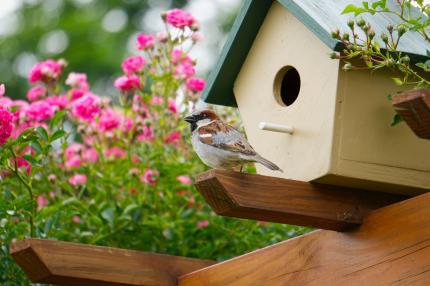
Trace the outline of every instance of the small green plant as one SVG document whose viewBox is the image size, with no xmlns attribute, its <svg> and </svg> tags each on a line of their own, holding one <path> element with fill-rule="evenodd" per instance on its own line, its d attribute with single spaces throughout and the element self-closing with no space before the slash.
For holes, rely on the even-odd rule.
<svg viewBox="0 0 430 286">
<path fill-rule="evenodd" d="M 348 21 L 347 23 L 350 30 L 342 32 L 338 30 L 332 32 L 332 37 L 342 43 L 345 48 L 339 53 L 333 52 L 330 58 L 343 60 L 345 63 L 343 67 L 344 71 L 349 71 L 367 69 L 373 71 L 383 68 L 387 68 L 401 75 L 392 78 L 395 84 L 400 85 L 408 85 L 415 87 L 430 88 L 430 82 L 427 76 L 423 75 L 430 72 L 430 59 L 423 62 L 412 61 L 410 57 L 399 49 L 399 44 L 406 34 L 414 32 L 420 35 L 423 41 L 430 42 L 429 29 L 430 25 L 430 21 L 427 16 L 430 11 L 430 5 L 421 0 L 420 1 L 410 0 L 397 0 L 389 5 L 387 4 L 387 0 L 381 0 L 372 2 L 363 1 L 361 6 L 350 4 L 343 10 L 342 14 L 354 14 L 355 18 Z M 389 14 L 393 15 L 399 19 L 399 23 L 395 25 L 391 24 L 387 25 L 386 31 L 377 34 L 369 22 L 359 16 L 367 13 L 373 16 L 377 14 Z M 397 114 L 393 119 L 392 126 L 398 123 L 402 120 Z M 352 59 L 360 59 L 363 65 L 358 64 Z M 430 57 L 430 51 L 426 51 L 426 55 Z M 359 32 L 364 35 L 360 37 Z"/>
<path fill-rule="evenodd" d="M 356 17 L 364 13 L 369 13 L 372 15 L 379 13 L 388 13 L 397 16 L 402 22 L 394 26 L 390 24 L 386 27 L 386 31 L 377 35 L 371 25 L 362 18 L 347 21 L 350 31 L 342 33 L 339 30 L 332 32 L 332 37 L 340 41 L 345 47 L 341 54 L 335 52 L 331 57 L 345 60 L 344 70 L 365 69 L 376 70 L 385 67 L 401 72 L 404 78 L 393 78 L 394 82 L 399 85 L 407 84 L 422 87 L 430 87 L 430 81 L 421 75 L 416 71 L 416 67 L 425 72 L 430 72 L 430 60 L 413 64 L 412 65 L 409 56 L 398 50 L 399 43 L 404 35 L 409 32 L 419 33 L 422 37 L 424 41 L 430 42 L 430 38 L 427 31 L 430 25 L 430 22 L 424 14 L 430 12 L 430 7 L 422 1 L 402 0 L 397 0 L 398 9 L 391 9 L 387 7 L 387 0 L 377 1 L 370 4 L 367 2 L 362 2 L 362 8 L 351 4 L 344 9 L 343 14 L 353 13 Z M 365 66 L 354 66 L 347 60 L 355 58 L 360 58 L 365 64 Z M 360 38 L 356 30 L 359 29 L 364 33 L 365 38 Z M 427 55 L 430 56 L 430 51 L 427 51 Z M 421 14 L 416 12 L 421 10 Z"/>
</svg>

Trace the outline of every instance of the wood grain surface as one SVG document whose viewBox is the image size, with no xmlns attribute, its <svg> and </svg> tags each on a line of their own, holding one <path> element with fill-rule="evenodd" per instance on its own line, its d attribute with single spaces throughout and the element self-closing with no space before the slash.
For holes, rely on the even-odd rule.
<svg viewBox="0 0 430 286">
<path fill-rule="evenodd" d="M 406 199 L 403 195 L 373 192 L 362 190 L 357 190 L 340 187 L 309 183 L 266 176 L 218 170 L 212 170 L 198 176 L 196 180 L 196 186 L 207 202 L 217 214 L 227 216 L 291 224 L 333 230 L 342 230 L 361 224 L 364 216 L 372 210 Z"/>
<path fill-rule="evenodd" d="M 430 139 L 430 90 L 426 89 L 416 89 L 407 91 L 399 95 L 393 97 L 393 105 L 396 111 L 408 125 L 418 137 L 426 139 Z"/>
<path fill-rule="evenodd" d="M 32 239 L 28 238 L 23 241 L 17 241 L 11 245 L 11 255 L 33 282 L 43 282 L 58 285 L 108 286 L 143 285 L 160 286 L 177 285 L 177 277 L 215 263 L 211 261 L 143 252 L 73 243 L 39 239 Z"/>
<path fill-rule="evenodd" d="M 316 286 L 327 285 L 334 286 L 338 285 L 359 286 L 394 285 L 430 285 L 430 194 L 425 194 L 374 211 L 366 217 L 363 224 L 357 229 L 345 233 L 323 230 L 315 231 L 306 235 L 288 240 L 274 245 L 183 276 L 179 278 L 179 286 L 230 286 L 268 285 L 272 286 L 285 285 Z"/>
</svg>

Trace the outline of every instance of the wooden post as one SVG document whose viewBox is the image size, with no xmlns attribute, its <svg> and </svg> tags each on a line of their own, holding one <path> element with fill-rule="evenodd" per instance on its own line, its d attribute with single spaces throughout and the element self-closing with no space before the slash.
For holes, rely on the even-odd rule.
<svg viewBox="0 0 430 286">
<path fill-rule="evenodd" d="M 394 194 L 357 190 L 340 187 L 296 181 L 279 178 L 219 170 L 212 170 L 198 176 L 196 180 L 196 187 L 208 203 L 217 214 L 227 216 L 315 227 L 330 230 L 344 230 L 350 227 L 361 225 L 364 216 L 372 210 L 406 199 L 406 196 Z"/>
<path fill-rule="evenodd" d="M 22 241 L 17 241 L 11 245 L 11 255 L 33 282 L 41 282 L 59 285 L 108 286 L 149 285 L 153 286 L 158 285 L 176 285 L 178 276 L 206 267 L 216 262 L 203 260 L 127 250 L 113 248 L 39 239 L 26 239 Z"/>
<path fill-rule="evenodd" d="M 411 285 L 430 285 L 430 192 L 423 195 L 373 211 L 358 229 L 345 233 L 322 230 L 315 231 L 306 235 L 282 242 L 183 276 L 179 278 L 179 286 L 238 286 L 261 285 L 291 285 L 316 286 L 327 285 L 336 286 L 346 285 L 350 286 Z"/>
</svg>

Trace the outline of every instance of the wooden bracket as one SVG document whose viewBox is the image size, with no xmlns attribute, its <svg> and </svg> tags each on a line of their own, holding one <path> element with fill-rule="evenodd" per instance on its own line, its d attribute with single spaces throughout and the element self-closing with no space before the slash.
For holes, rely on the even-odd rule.
<svg viewBox="0 0 430 286">
<path fill-rule="evenodd" d="M 17 241 L 11 245 L 11 255 L 33 282 L 41 282 L 59 285 L 108 286 L 147 285 L 177 285 L 177 277 L 184 274 L 206 267 L 215 263 L 214 261 L 196 259 L 128 250 L 56 241 L 29 238 L 22 241 Z"/>
<path fill-rule="evenodd" d="M 343 230 L 361 224 L 365 215 L 378 208 L 404 200 L 407 196 L 387 193 L 381 193 L 363 190 L 351 189 L 335 186 L 310 183 L 266 176 L 218 170 L 212 170 L 197 176 L 195 186 L 215 212 L 220 215 L 234 217 L 290 224 L 304 226 L 310 226 L 323 229 L 334 230 Z"/>
<path fill-rule="evenodd" d="M 260 285 L 292 285 L 315 286 L 327 285 L 336 286 L 346 285 L 350 286 L 413 285 L 430 285 L 430 192 L 371 212 L 365 219 L 363 224 L 358 228 L 346 233 L 322 230 L 318 230 L 305 235 L 282 242 L 185 275 L 179 278 L 179 286 L 237 286 Z"/>
<path fill-rule="evenodd" d="M 392 102 L 397 114 L 401 116 L 402 118 L 412 130 L 418 137 L 426 139 L 430 139 L 430 90 L 426 89 L 415 89 L 413 90 L 409 90 L 402 93 L 393 97 L 393 101 Z"/>
</svg>

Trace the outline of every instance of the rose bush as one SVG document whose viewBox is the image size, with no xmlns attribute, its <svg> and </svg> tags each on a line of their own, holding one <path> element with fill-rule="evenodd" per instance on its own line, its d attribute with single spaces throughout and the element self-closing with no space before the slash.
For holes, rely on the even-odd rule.
<svg viewBox="0 0 430 286">
<path fill-rule="evenodd" d="M 65 75 L 66 61 L 49 59 L 36 64 L 29 73 L 29 81 L 34 84 L 27 94 L 28 101 L 14 100 L 6 96 L 4 86 L 0 84 L 0 266 L 0 282 L 5 285 L 28 285 L 28 281 L 8 254 L 8 245 L 14 240 L 30 236 L 79 242 L 213 259 L 225 259 L 301 233 L 304 228 L 219 217 L 214 214 L 192 187 L 192 176 L 206 169 L 197 158 L 189 144 L 189 131 L 182 117 L 195 108 L 200 92 L 204 89 L 205 80 L 196 76 L 195 62 L 187 53 L 202 38 L 198 30 L 198 23 L 192 15 L 181 10 L 175 9 L 163 14 L 167 29 L 156 35 L 141 34 L 137 36 L 136 45 L 141 54 L 124 59 L 121 67 L 124 74 L 115 79 L 114 86 L 119 90 L 120 96 L 112 99 L 94 94 L 85 74 L 74 72 Z"/>
</svg>

